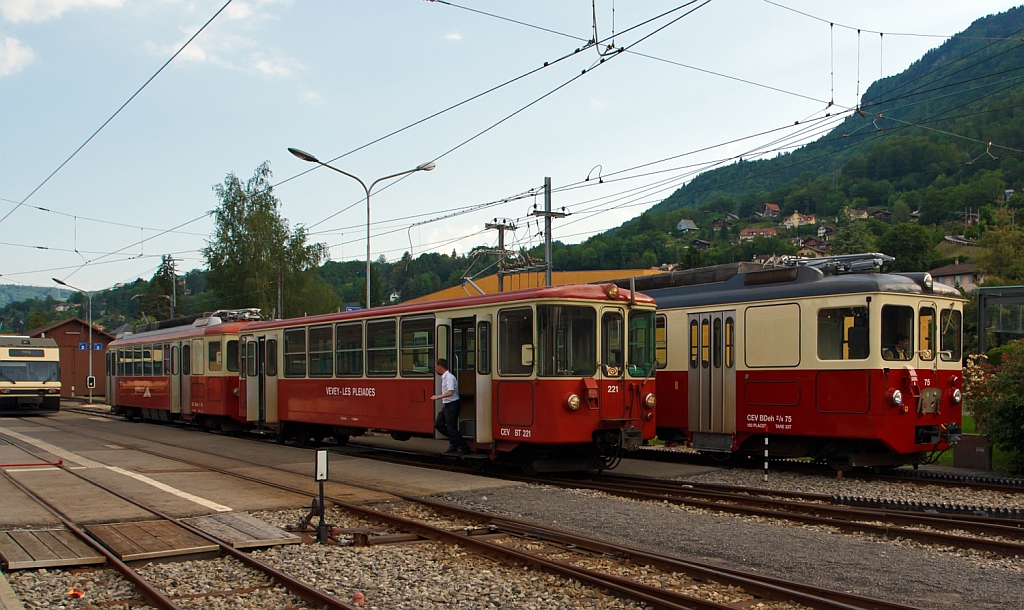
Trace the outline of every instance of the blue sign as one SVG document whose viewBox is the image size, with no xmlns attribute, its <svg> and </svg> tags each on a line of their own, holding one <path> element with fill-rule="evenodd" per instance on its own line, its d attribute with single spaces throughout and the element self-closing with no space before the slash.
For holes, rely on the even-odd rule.
<svg viewBox="0 0 1024 610">
<path fill-rule="evenodd" d="M 363 309 L 361 306 L 345 306 L 343 310 L 347 312 L 352 311 L 357 311 Z"/>
<path fill-rule="evenodd" d="M 88 351 L 88 343 L 86 342 L 79 342 L 78 345 L 78 350 L 81 351 Z"/>
<path fill-rule="evenodd" d="M 93 343 L 93 351 L 103 351 L 103 344 L 101 343 Z"/>
</svg>

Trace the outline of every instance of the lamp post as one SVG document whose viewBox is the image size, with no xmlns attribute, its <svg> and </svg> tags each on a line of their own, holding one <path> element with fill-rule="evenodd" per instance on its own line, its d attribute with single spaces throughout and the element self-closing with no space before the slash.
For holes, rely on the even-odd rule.
<svg viewBox="0 0 1024 610">
<path fill-rule="evenodd" d="M 314 156 L 304 151 L 294 148 L 288 148 L 289 153 L 304 161 L 318 164 L 354 179 L 359 182 L 364 189 L 366 197 L 367 219 L 366 258 L 366 309 L 371 308 L 370 296 L 371 276 L 370 225 L 370 197 L 373 187 L 381 181 L 420 171 L 431 171 L 436 167 L 434 162 L 426 162 L 412 169 L 400 172 L 377 179 L 368 187 L 361 179 L 354 175 L 334 167 L 319 160 Z"/>
<path fill-rule="evenodd" d="M 89 327 L 88 354 L 88 371 L 89 381 L 93 381 L 93 351 L 92 332 L 93 328 L 92 319 L 92 304 L 91 306 L 92 293 L 73 286 L 57 278 L 50 278 L 55 282 L 60 285 L 70 288 L 86 295 L 88 299 L 88 323 Z M 89 404 L 93 404 L 92 383 L 87 382 L 89 393 Z"/>
</svg>

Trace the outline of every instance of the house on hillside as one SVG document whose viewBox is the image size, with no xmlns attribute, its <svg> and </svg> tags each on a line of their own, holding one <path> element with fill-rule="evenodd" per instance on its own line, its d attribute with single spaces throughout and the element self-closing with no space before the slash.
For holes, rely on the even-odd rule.
<svg viewBox="0 0 1024 610">
<path fill-rule="evenodd" d="M 805 245 L 798 250 L 797 254 L 802 257 L 813 258 L 828 256 L 828 246 L 822 247 L 811 247 Z"/>
<path fill-rule="evenodd" d="M 822 240 L 812 237 L 804 240 L 802 245 L 805 247 L 827 249 L 831 247 Z"/>
<path fill-rule="evenodd" d="M 709 241 L 702 239 L 696 239 L 690 242 L 691 247 L 693 247 L 699 251 L 705 251 L 710 249 L 712 245 Z"/>
<path fill-rule="evenodd" d="M 816 218 L 814 214 L 807 215 L 803 215 L 796 211 L 793 214 L 784 218 L 780 225 L 784 226 L 789 229 L 806 225 L 812 225 L 816 224 Z"/>
<path fill-rule="evenodd" d="M 829 241 L 835 233 L 835 228 L 824 225 L 819 225 L 817 230 L 817 234 L 818 238 Z"/>
<path fill-rule="evenodd" d="M 872 213 L 871 212 L 871 217 L 879 220 L 886 221 L 890 219 L 894 212 L 887 210 L 883 209 L 879 209 Z"/>
<path fill-rule="evenodd" d="M 867 210 L 862 210 L 846 207 L 844 211 L 851 219 L 859 220 L 863 219 L 867 219 L 869 215 Z"/>
<path fill-rule="evenodd" d="M 776 229 L 768 227 L 770 228 L 747 228 L 740 231 L 739 237 L 741 242 L 746 241 L 752 241 L 756 237 L 775 237 L 777 233 Z"/>
<path fill-rule="evenodd" d="M 965 291 L 970 292 L 977 288 L 979 284 L 985 280 L 986 276 L 978 272 L 977 265 L 969 263 L 960 264 L 958 260 L 954 264 L 941 267 L 930 271 L 934 281 L 950 286 L 957 287 L 962 287 Z"/>
<path fill-rule="evenodd" d="M 724 223 L 727 228 L 732 228 L 732 222 L 726 218 L 718 218 L 713 221 L 712 226 L 713 230 L 720 231 Z"/>
<path fill-rule="evenodd" d="M 687 233 L 691 231 L 697 231 L 698 228 L 694 221 L 689 219 L 681 219 L 677 225 L 677 230 L 683 233 Z"/>
<path fill-rule="evenodd" d="M 765 203 L 761 211 L 753 213 L 756 218 L 773 218 L 779 216 L 781 213 L 781 209 L 777 204 L 771 203 Z"/>
</svg>

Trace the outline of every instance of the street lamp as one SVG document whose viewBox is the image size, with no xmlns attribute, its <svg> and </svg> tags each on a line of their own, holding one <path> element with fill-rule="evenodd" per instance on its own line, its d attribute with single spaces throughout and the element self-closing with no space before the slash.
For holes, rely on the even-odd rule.
<svg viewBox="0 0 1024 610">
<path fill-rule="evenodd" d="M 288 151 L 296 157 L 307 162 L 315 163 L 357 180 L 364 189 L 366 196 L 367 218 L 366 259 L 366 309 L 371 308 L 370 296 L 371 268 L 370 233 L 370 197 L 373 187 L 381 181 L 419 171 L 431 171 L 436 167 L 434 162 L 426 162 L 412 169 L 400 172 L 377 179 L 369 187 L 358 177 L 321 161 L 309 153 L 295 148 L 288 148 Z"/>
<path fill-rule="evenodd" d="M 73 286 L 57 278 L 50 278 L 55 282 L 60 285 L 70 288 L 86 295 L 88 299 L 88 321 L 89 329 L 88 352 L 89 356 L 88 361 L 88 374 L 89 378 L 87 382 L 89 393 L 89 400 L 88 404 L 93 404 L 93 386 L 95 382 L 93 374 L 93 351 L 92 332 L 93 328 L 92 317 L 92 304 L 91 306 L 92 293 Z"/>
</svg>

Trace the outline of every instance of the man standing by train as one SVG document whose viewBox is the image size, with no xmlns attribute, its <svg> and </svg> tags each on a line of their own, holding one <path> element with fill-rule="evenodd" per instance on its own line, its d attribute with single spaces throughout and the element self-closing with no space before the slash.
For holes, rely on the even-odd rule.
<svg viewBox="0 0 1024 610">
<path fill-rule="evenodd" d="M 457 379 L 448 369 L 447 359 L 438 358 L 435 363 L 435 372 L 441 376 L 441 394 L 432 396 L 431 401 L 440 399 L 443 404 L 442 410 L 437 416 L 435 422 L 435 429 L 451 441 L 446 453 L 452 453 L 467 454 L 471 451 L 458 429 L 458 417 L 460 410 L 460 402 Z"/>
</svg>

